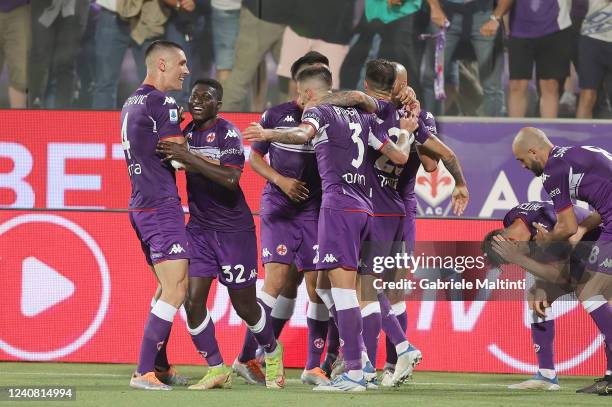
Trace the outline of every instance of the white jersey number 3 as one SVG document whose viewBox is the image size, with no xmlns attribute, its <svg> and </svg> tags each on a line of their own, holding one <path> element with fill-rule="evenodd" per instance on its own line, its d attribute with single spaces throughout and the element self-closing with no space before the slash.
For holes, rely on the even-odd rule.
<svg viewBox="0 0 612 407">
<path fill-rule="evenodd" d="M 355 168 L 359 168 L 362 163 L 364 158 L 365 148 L 363 141 L 360 136 L 362 131 L 362 126 L 358 123 L 349 123 L 349 127 L 352 132 L 351 140 L 357 145 L 358 151 L 358 155 L 356 159 L 353 159 L 351 163 Z"/>
</svg>

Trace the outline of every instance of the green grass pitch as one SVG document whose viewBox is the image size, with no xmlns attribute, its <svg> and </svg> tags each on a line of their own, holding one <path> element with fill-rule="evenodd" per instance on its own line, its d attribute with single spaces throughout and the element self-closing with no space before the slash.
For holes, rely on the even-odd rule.
<svg viewBox="0 0 612 407">
<path fill-rule="evenodd" d="M 402 406 L 426 406 L 430 407 L 445 406 L 460 407 L 493 406 L 612 406 L 612 397 L 576 394 L 575 389 L 591 383 L 593 378 L 562 376 L 561 381 L 562 391 L 553 392 L 508 390 L 505 386 L 528 378 L 523 375 L 477 374 L 429 372 L 416 371 L 413 380 L 396 389 L 375 390 L 360 394 L 322 394 L 311 391 L 311 386 L 302 385 L 299 379 L 300 370 L 287 370 L 287 387 L 282 390 L 268 390 L 263 387 L 246 385 L 241 378 L 235 377 L 232 390 L 189 391 L 185 388 L 177 388 L 169 392 L 150 392 L 134 390 L 128 387 L 129 378 L 134 365 L 39 363 L 18 363 L 0 362 L 0 387 L 15 386 L 74 386 L 76 390 L 76 401 L 66 402 L 0 402 L 0 407 L 4 405 L 97 406 L 169 406 L 227 407 L 276 406 L 301 406 L 314 407 L 359 406 L 375 407 Z M 200 366 L 180 366 L 179 371 L 195 380 L 202 376 L 205 368 Z"/>
</svg>

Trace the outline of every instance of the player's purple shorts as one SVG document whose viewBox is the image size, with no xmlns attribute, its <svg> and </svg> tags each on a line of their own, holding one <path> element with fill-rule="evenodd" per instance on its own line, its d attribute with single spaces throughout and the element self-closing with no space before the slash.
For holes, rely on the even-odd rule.
<svg viewBox="0 0 612 407">
<path fill-rule="evenodd" d="M 184 217 L 184 213 L 180 201 L 172 201 L 168 204 L 151 210 L 135 211 L 131 211 L 129 214 L 130 221 L 140 241 L 147 263 L 151 265 L 167 260 L 186 259 L 190 258 L 189 242 L 186 233 Z"/>
<path fill-rule="evenodd" d="M 359 274 L 364 274 L 381 273 L 385 271 L 395 271 L 395 269 L 391 270 L 381 270 L 381 267 L 373 268 L 376 257 L 380 258 L 389 256 L 394 257 L 399 253 L 404 253 L 404 247 L 403 239 L 404 233 L 404 216 L 374 216 L 370 218 L 368 232 L 366 238 L 362 244 L 362 256 L 363 261 L 359 270 Z"/>
<path fill-rule="evenodd" d="M 219 275 L 219 281 L 228 288 L 235 289 L 245 288 L 254 285 L 257 280 L 257 245 L 255 231 L 223 232 L 188 226 L 187 231 L 191 246 L 191 259 L 189 267 L 189 277 L 215 278 Z"/>
<path fill-rule="evenodd" d="M 316 270 L 324 270 L 338 268 L 344 268 L 350 270 L 357 270 L 359 265 L 360 257 L 361 243 L 367 235 L 370 216 L 364 212 L 355 212 L 325 208 L 321 208 L 319 215 L 318 230 L 318 245 L 319 247 L 316 265 Z"/>
<path fill-rule="evenodd" d="M 272 263 L 295 264 L 299 271 L 310 271 L 315 270 L 315 262 L 317 254 L 317 236 L 318 220 L 311 220 L 295 219 L 270 215 L 260 215 L 261 229 L 260 233 L 262 252 L 262 260 L 263 264 Z"/>
<path fill-rule="evenodd" d="M 412 198 L 412 199 L 404 201 L 405 207 L 406 215 L 404 219 L 404 225 L 403 240 L 405 243 L 407 252 L 410 253 L 414 250 L 414 243 L 416 239 L 416 198 Z"/>
<path fill-rule="evenodd" d="M 587 261 L 587 269 L 590 270 L 612 275 L 612 233 L 604 229 L 599 237 L 596 243 L 595 243 Z"/>
</svg>

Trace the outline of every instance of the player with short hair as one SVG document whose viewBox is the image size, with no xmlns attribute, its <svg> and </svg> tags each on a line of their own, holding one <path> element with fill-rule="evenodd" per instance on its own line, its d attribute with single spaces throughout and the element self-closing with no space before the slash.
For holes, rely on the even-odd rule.
<svg viewBox="0 0 612 407">
<path fill-rule="evenodd" d="M 191 246 L 191 261 L 189 267 L 189 291 L 185 302 L 189 331 L 198 350 L 208 361 L 210 368 L 206 376 L 191 388 L 204 389 L 231 386 L 231 370 L 224 366 L 215 337 L 213 321 L 205 307 L 212 281 L 218 276 L 220 283 L 226 286 L 233 306 L 237 313 L 246 323 L 248 328 L 265 351 L 266 371 L 265 383 L 268 388 L 284 388 L 283 347 L 275 338 L 268 313 L 263 304 L 258 304 L 256 293 L 257 269 L 257 246 L 255 228 L 252 215 L 239 184 L 245 160 L 240 131 L 230 122 L 217 115 L 222 104 L 223 89 L 218 81 L 211 79 L 195 81 L 189 101 L 189 107 L 193 120 L 183 131 L 190 143 L 190 149 L 170 143 L 160 142 L 157 151 L 164 155 L 166 160 L 176 160 L 186 167 L 190 215 L 187 230 Z"/>
<path fill-rule="evenodd" d="M 375 116 L 356 108 L 345 108 L 324 104 L 305 111 L 302 125 L 287 129 L 264 129 L 256 122 L 245 130 L 245 138 L 254 141 L 273 141 L 291 144 L 303 144 L 314 138 L 315 153 L 322 182 L 323 195 L 318 227 L 319 260 L 316 267 L 320 271 L 317 284 L 317 293 L 337 319 L 341 338 L 344 342 L 344 353 L 347 372 L 336 378 L 328 385 L 320 385 L 314 390 L 333 391 L 364 391 L 366 387 L 362 368 L 361 351 L 361 317 L 355 289 L 355 281 L 360 255 L 360 243 L 367 230 L 368 218 L 372 210 L 366 179 L 365 153 L 367 145 L 379 149 L 396 163 L 405 163 L 408 156 L 376 129 Z M 298 76 L 298 94 L 303 104 L 315 103 L 329 93 L 331 88 L 331 73 L 325 68 L 314 67 L 302 71 Z M 364 100 L 373 111 L 377 110 L 377 102 L 366 96 Z"/>
<path fill-rule="evenodd" d="M 189 247 L 184 225 L 184 214 L 175 182 L 174 168 L 168 163 L 162 163 L 154 150 L 159 139 L 172 144 L 184 144 L 185 140 L 179 127 L 180 119 L 179 109 L 173 98 L 167 96 L 166 92 L 181 89 L 184 80 L 189 74 L 185 54 L 179 45 L 166 41 L 155 41 L 147 49 L 145 55 L 147 74 L 143 84 L 125 101 L 121 113 L 121 138 L 131 183 L 132 191 L 129 206 L 130 221 L 140 241 L 146 260 L 156 276 L 159 286 L 144 331 L 137 368 L 130 381 L 130 387 L 148 390 L 171 390 L 170 384 L 183 384 L 187 383 L 167 362 L 165 351 L 175 314 L 184 300 L 187 288 L 187 271 L 189 255 Z"/>
<path fill-rule="evenodd" d="M 598 239 L 602 231 L 601 227 L 596 227 L 587 232 L 586 228 L 580 226 L 576 233 L 568 239 L 568 243 L 558 242 L 542 251 L 533 245 L 527 247 L 519 242 L 530 242 L 534 240 L 538 230 L 532 225 L 537 224 L 546 230 L 552 230 L 557 220 L 553 204 L 549 202 L 532 201 L 520 204 L 508 211 L 503 220 L 503 229 L 494 230 L 488 233 L 483 241 L 482 248 L 490 264 L 497 267 L 510 263 L 519 265 L 535 276 L 535 282 L 528 292 L 528 302 L 531 313 L 531 332 L 539 368 L 535 376 L 523 382 L 509 386 L 510 389 L 527 389 L 560 390 L 559 383 L 554 364 L 554 346 L 555 326 L 551 304 L 563 295 L 574 292 L 579 296 L 589 277 L 584 270 L 593 245 Z M 608 385 L 612 379 L 612 354 L 606 348 L 607 368 L 603 380 L 598 380 L 594 385 L 580 390 L 580 392 L 594 393 Z M 588 218 L 592 212 L 588 209 L 573 207 L 572 209 L 579 223 Z M 583 301 L 582 305 L 589 314 L 597 308 L 595 302 Z"/>
<path fill-rule="evenodd" d="M 311 142 L 300 145 L 291 145 L 274 142 L 254 142 L 251 147 L 250 162 L 253 169 L 267 180 L 262 196 L 260 208 L 262 261 L 265 269 L 264 285 L 258 295 L 270 310 L 275 336 L 279 337 L 284 324 L 291 316 L 298 286 L 302 278 L 306 277 L 309 302 L 307 319 L 308 331 L 308 353 L 307 362 L 301 378 L 304 383 L 316 385 L 330 382 L 319 366 L 328 327 L 329 313 L 315 291 L 317 275 L 315 268 L 317 253 L 317 226 L 321 197 L 321 183 L 316 162 L 314 148 Z M 294 100 L 270 108 L 263 113 L 260 123 L 263 128 L 283 128 L 294 127 L 300 124 L 304 106 Z M 257 343 L 248 331 L 242 351 L 234 364 L 235 370 L 249 382 L 253 382 L 254 374 L 250 371 L 259 368 L 252 363 Z M 311 51 L 295 61 L 290 69 L 293 80 L 304 69 L 315 66 L 328 68 L 328 58 L 315 51 Z M 267 153 L 269 157 L 269 164 L 263 159 Z"/>
<path fill-rule="evenodd" d="M 604 334 L 607 352 L 612 352 L 612 307 L 608 302 L 612 297 L 612 154 L 598 147 L 588 146 L 554 146 L 541 129 L 526 127 L 520 130 L 512 143 L 512 151 L 518 161 L 537 176 L 542 176 L 543 186 L 553 202 L 557 221 L 550 232 L 536 224 L 532 225 L 538 230 L 536 241 L 541 244 L 553 241 L 566 240 L 578 231 L 580 225 L 588 231 L 602 225 L 602 232 L 589 255 L 585 273 L 589 275 L 588 280 L 580 294 L 579 299 L 590 304 L 590 314 L 600 331 Z M 596 210 L 588 217 L 579 223 L 572 208 L 572 198 L 584 201 Z"/>
</svg>

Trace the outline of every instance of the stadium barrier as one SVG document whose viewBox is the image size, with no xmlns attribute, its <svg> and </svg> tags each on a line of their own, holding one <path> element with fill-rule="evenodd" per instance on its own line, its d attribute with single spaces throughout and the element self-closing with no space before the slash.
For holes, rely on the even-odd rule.
<svg viewBox="0 0 612 407">
<path fill-rule="evenodd" d="M 6 293 L 1 297 L 0 360 L 47 360 L 77 362 L 135 363 L 144 324 L 155 285 L 124 211 L 130 191 L 119 136 L 118 112 L 0 111 L 3 127 L 0 131 L 0 222 L 0 268 Z M 526 307 L 523 301 L 438 301 L 408 300 L 409 339 L 424 352 L 423 370 L 479 372 L 526 372 L 535 370 L 535 359 L 526 317 Z M 509 150 L 510 139 L 525 123 L 510 121 L 454 122 L 441 123 L 443 138 L 461 157 L 470 186 L 471 200 L 468 216 L 496 218 L 520 201 L 542 198 L 540 184 L 514 161 Z M 566 374 L 600 375 L 605 363 L 602 341 L 589 317 L 576 302 L 566 301 L 557 308 L 556 362 L 559 371 Z M 490 229 L 501 226 L 499 220 L 418 219 L 417 240 L 479 241 Z M 221 350 L 227 362 L 231 362 L 240 349 L 245 328 L 231 307 L 225 289 L 213 287 L 208 306 L 215 322 Z M 611 150 L 610 123 L 592 124 L 559 121 L 538 123 L 558 144 L 593 144 Z M 451 188 L 443 169 L 434 174 L 418 174 L 417 187 L 420 214 L 446 216 Z M 286 366 L 302 367 L 306 357 L 306 292 L 300 287 L 295 313 L 280 339 L 286 344 Z M 183 312 L 177 322 L 168 348 L 172 363 L 202 363 L 186 331 Z M 263 181 L 247 165 L 241 183 L 253 212 L 257 212 Z M 242 128 L 259 117 L 252 114 L 231 114 L 226 116 Z M 379 352 L 378 366 L 383 363 L 384 351 Z M 179 177 L 180 190 L 184 189 L 184 177 Z"/>
</svg>

